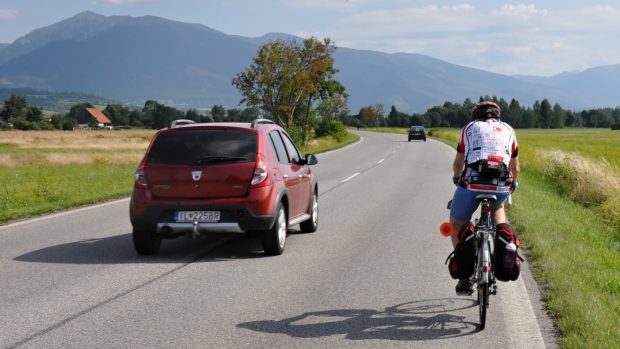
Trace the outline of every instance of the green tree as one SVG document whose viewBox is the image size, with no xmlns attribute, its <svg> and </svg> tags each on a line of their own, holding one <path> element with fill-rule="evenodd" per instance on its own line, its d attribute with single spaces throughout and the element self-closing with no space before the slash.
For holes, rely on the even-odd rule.
<svg viewBox="0 0 620 349">
<path fill-rule="evenodd" d="M 13 118 L 18 118 L 26 120 L 29 109 L 26 101 L 26 97 L 13 94 L 4 103 L 4 110 L 0 113 L 0 117 L 5 121 L 9 122 Z"/>
<path fill-rule="evenodd" d="M 556 103 L 553 107 L 551 115 L 551 120 L 550 127 L 553 128 L 561 128 L 564 126 L 566 118 L 566 111 L 562 109 L 560 105 Z"/>
<path fill-rule="evenodd" d="M 131 110 L 126 106 L 119 104 L 108 104 L 104 110 L 101 112 L 108 117 L 112 123 L 117 126 L 121 126 L 130 125 L 130 120 L 129 115 L 131 114 Z"/>
<path fill-rule="evenodd" d="M 371 127 L 376 127 L 383 126 L 384 112 L 382 104 L 377 104 L 373 106 L 362 107 L 359 113 L 359 119 L 364 126 Z"/>
<path fill-rule="evenodd" d="M 336 119 L 340 114 L 344 113 L 348 114 L 349 112 L 348 103 L 346 98 L 340 94 L 336 94 L 328 98 L 322 99 L 317 108 L 320 115 L 324 118 L 332 119 Z"/>
<path fill-rule="evenodd" d="M 544 128 L 550 128 L 552 125 L 552 108 L 550 103 L 547 99 L 543 99 L 543 100 L 540 104 L 540 109 L 539 114 L 541 118 L 540 119 L 541 126 Z"/>
<path fill-rule="evenodd" d="M 195 109 L 190 109 L 186 111 L 185 114 L 184 118 L 198 122 L 202 122 L 202 115 Z"/>
<path fill-rule="evenodd" d="M 219 122 L 226 121 L 226 109 L 221 105 L 214 105 L 211 110 L 211 115 L 212 117 L 215 122 Z"/>
<path fill-rule="evenodd" d="M 258 107 L 262 109 L 277 123 L 287 129 L 296 125 L 301 126 L 302 132 L 306 132 L 310 108 L 315 100 L 322 100 L 336 93 L 343 94 L 344 88 L 332 78 L 337 71 L 333 65 L 334 61 L 332 57 L 335 47 L 329 38 L 320 41 L 315 38 L 309 38 L 301 42 L 295 41 L 288 42 L 279 39 L 260 46 L 252 64 L 234 78 L 232 83 L 240 92 L 243 97 L 241 101 L 251 107 Z M 299 113 L 298 108 L 306 106 L 305 113 Z M 296 120 L 296 118 L 305 117 L 305 120 Z"/>
<path fill-rule="evenodd" d="M 144 125 L 155 129 L 159 129 L 164 128 L 169 126 L 171 122 L 182 117 L 184 114 L 174 108 L 165 105 L 153 100 L 147 100 L 143 108 L 144 118 Z"/>
<path fill-rule="evenodd" d="M 31 107 L 27 109 L 26 120 L 27 120 L 34 123 L 38 123 L 42 121 L 42 112 L 41 108 L 35 107 Z"/>
</svg>

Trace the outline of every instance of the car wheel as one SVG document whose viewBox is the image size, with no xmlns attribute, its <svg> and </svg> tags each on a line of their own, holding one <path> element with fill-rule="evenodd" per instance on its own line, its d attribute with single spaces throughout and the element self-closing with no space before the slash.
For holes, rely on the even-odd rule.
<svg viewBox="0 0 620 349">
<path fill-rule="evenodd" d="M 313 192 L 312 202 L 310 209 L 310 218 L 300 224 L 301 231 L 305 233 L 312 233 L 317 231 L 318 227 L 318 219 L 319 215 L 318 208 L 318 198 L 316 192 Z"/>
<path fill-rule="evenodd" d="M 140 254 L 145 255 L 157 254 L 161 245 L 161 237 L 154 234 L 149 231 L 136 229 L 134 228 L 132 233 L 135 250 Z"/>
<path fill-rule="evenodd" d="M 270 255 L 279 255 L 283 253 L 286 241 L 286 236 L 288 228 L 288 224 L 285 210 L 280 203 L 276 209 L 277 215 L 273 227 L 268 230 L 262 231 L 261 236 L 261 240 L 265 254 Z"/>
</svg>

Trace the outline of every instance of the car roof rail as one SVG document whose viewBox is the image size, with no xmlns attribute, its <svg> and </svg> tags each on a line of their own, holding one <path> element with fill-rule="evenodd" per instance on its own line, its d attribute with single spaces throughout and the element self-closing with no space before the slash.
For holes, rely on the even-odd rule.
<svg viewBox="0 0 620 349">
<path fill-rule="evenodd" d="M 260 119 L 256 119 L 252 121 L 251 126 L 252 128 L 256 128 L 258 125 L 263 124 L 275 124 L 272 120 L 261 118 Z"/>
</svg>

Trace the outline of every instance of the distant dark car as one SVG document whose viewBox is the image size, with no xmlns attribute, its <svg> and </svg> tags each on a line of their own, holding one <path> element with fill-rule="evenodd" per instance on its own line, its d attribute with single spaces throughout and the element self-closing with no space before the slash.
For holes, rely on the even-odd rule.
<svg viewBox="0 0 620 349">
<path fill-rule="evenodd" d="M 284 129 L 268 120 L 260 119 L 250 123 L 196 123 L 183 126 L 162 129 L 157 132 L 135 174 L 135 183 L 130 205 L 130 217 L 133 228 L 133 239 L 136 250 L 141 254 L 153 254 L 158 252 L 162 239 L 174 238 L 185 235 L 191 237 L 211 233 L 248 233 L 260 235 L 265 254 L 280 255 L 284 249 L 288 227 L 299 223 L 301 232 L 315 232 L 318 226 L 318 183 L 309 166 L 317 163 L 316 156 L 308 154 L 303 158 Z"/>
<path fill-rule="evenodd" d="M 421 140 L 426 141 L 427 134 L 424 127 L 422 126 L 411 126 L 408 132 L 408 141 L 415 140 Z"/>
</svg>

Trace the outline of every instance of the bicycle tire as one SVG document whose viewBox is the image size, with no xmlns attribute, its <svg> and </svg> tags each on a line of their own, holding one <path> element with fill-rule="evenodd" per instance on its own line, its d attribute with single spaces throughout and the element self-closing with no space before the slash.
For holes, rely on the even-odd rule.
<svg viewBox="0 0 620 349">
<path fill-rule="evenodd" d="M 488 283 L 478 284 L 478 298 L 479 312 L 480 326 L 480 330 L 484 330 L 486 323 L 486 314 L 488 306 L 489 296 L 489 287 Z"/>
</svg>

